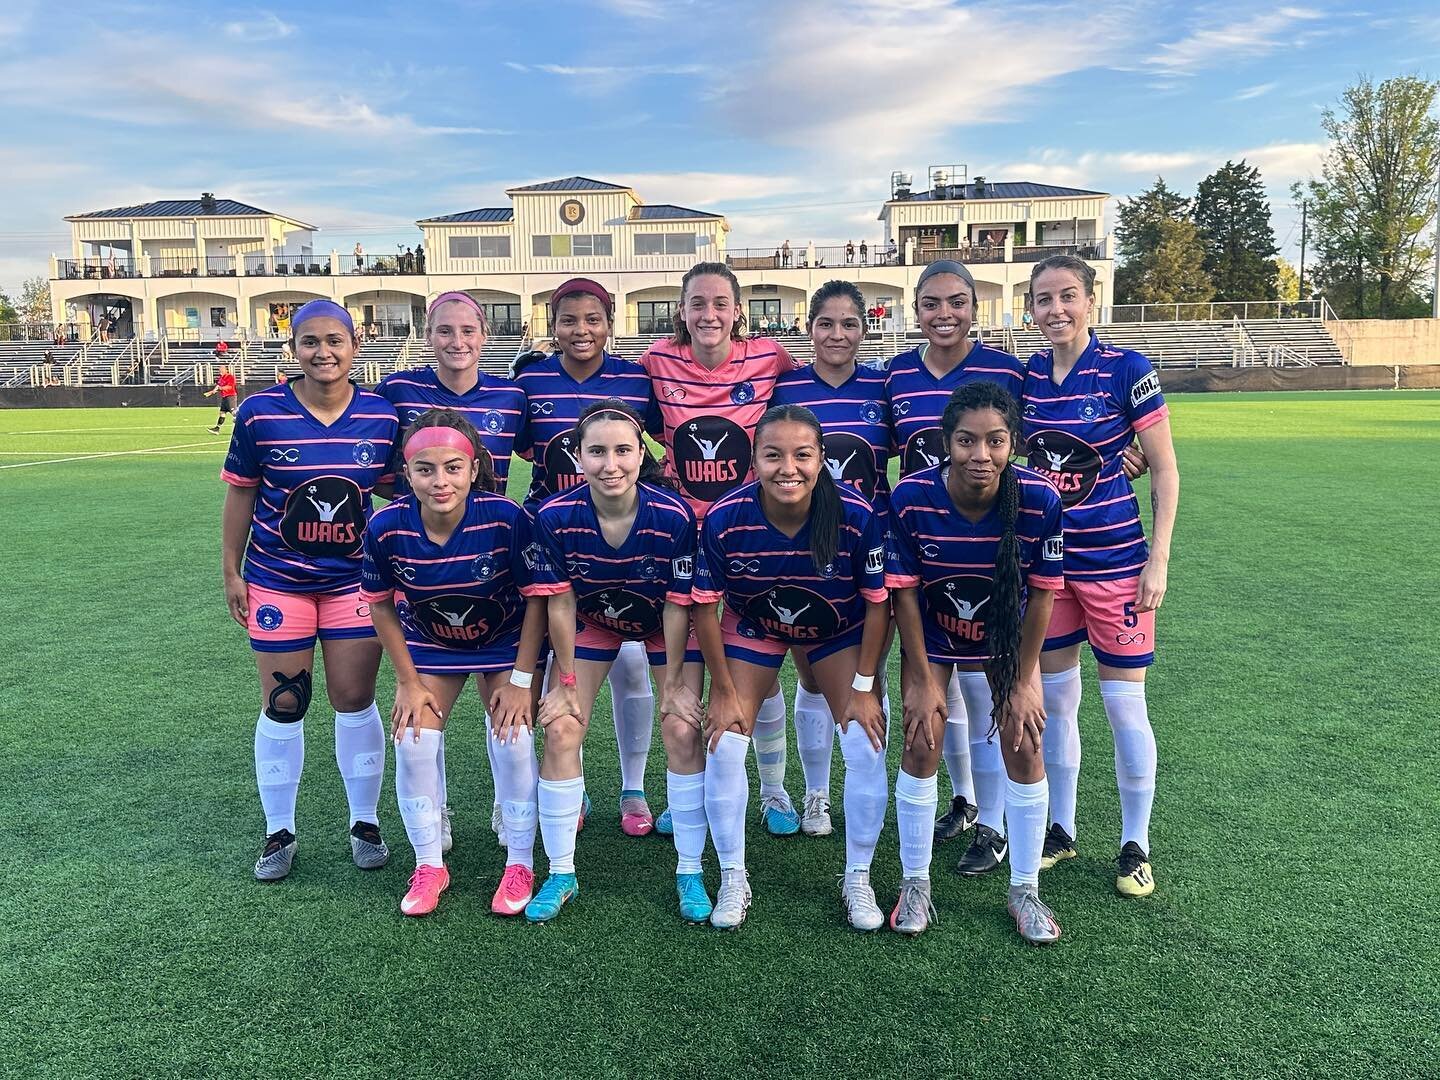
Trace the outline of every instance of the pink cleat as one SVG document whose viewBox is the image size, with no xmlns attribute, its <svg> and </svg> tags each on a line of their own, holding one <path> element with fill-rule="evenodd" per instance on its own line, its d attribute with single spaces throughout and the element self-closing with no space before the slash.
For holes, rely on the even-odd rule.
<svg viewBox="0 0 1440 1080">
<path fill-rule="evenodd" d="M 422 865 L 417 867 L 409 882 L 409 890 L 403 899 L 400 906 L 403 914 L 409 916 L 423 916 L 432 913 L 437 907 L 440 895 L 447 889 L 450 881 L 448 870 L 443 866 L 436 867 L 427 865 Z"/>
<path fill-rule="evenodd" d="M 513 916 L 521 914 L 532 898 L 534 882 L 533 869 L 519 864 L 511 864 L 506 867 L 493 898 L 491 907 L 492 913 L 502 916 Z"/>
<path fill-rule="evenodd" d="M 654 830 L 655 819 L 642 792 L 627 791 L 622 793 L 620 806 L 622 831 L 628 836 L 637 837 L 646 836 Z"/>
</svg>

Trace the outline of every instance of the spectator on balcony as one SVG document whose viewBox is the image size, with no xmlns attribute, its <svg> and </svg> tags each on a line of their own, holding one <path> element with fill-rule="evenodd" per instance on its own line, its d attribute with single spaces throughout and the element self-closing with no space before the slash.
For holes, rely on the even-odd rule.
<svg viewBox="0 0 1440 1080">
<path fill-rule="evenodd" d="M 847 241 L 845 248 L 845 257 L 847 266 L 854 264 L 855 248 L 854 241 Z"/>
<path fill-rule="evenodd" d="M 898 260 L 898 249 L 895 241 L 892 237 L 888 242 L 885 251 L 885 262 L 888 264 L 896 264 Z"/>
<path fill-rule="evenodd" d="M 859 246 L 860 264 L 863 266 L 868 264 L 868 252 L 869 250 L 867 241 L 862 240 Z"/>
<path fill-rule="evenodd" d="M 799 335 L 801 332 L 801 326 L 799 317 L 797 315 L 789 328 L 789 333 L 792 335 Z"/>
<path fill-rule="evenodd" d="M 423 244 L 417 244 L 414 254 L 415 268 L 415 273 L 420 274 L 425 274 L 425 254 Z"/>
<path fill-rule="evenodd" d="M 781 266 L 788 268 L 791 264 L 791 247 L 788 239 L 783 242 L 780 250 L 781 254 Z"/>
<path fill-rule="evenodd" d="M 354 255 L 356 266 L 356 273 L 363 273 L 365 257 L 361 243 L 357 241 L 354 250 Z"/>
</svg>

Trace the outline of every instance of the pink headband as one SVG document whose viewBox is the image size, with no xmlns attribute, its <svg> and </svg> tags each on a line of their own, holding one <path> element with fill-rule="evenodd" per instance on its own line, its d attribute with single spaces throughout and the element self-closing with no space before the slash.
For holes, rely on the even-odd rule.
<svg viewBox="0 0 1440 1080">
<path fill-rule="evenodd" d="M 552 316 L 557 315 L 560 302 L 567 297 L 587 294 L 597 298 L 609 317 L 613 318 L 613 304 L 609 293 L 602 285 L 590 279 L 582 278 L 575 278 L 567 281 L 557 288 L 552 295 L 551 306 Z"/>
<path fill-rule="evenodd" d="M 482 307 L 470 294 L 460 291 L 449 291 L 439 295 L 432 301 L 427 310 L 427 323 L 431 320 L 436 310 L 443 304 L 453 302 L 459 302 L 468 306 L 479 315 L 482 326 L 486 326 L 486 318 Z"/>
<path fill-rule="evenodd" d="M 407 463 L 419 453 L 427 449 L 439 447 L 454 449 L 473 461 L 477 453 L 473 444 L 460 430 L 450 427 L 432 426 L 418 429 L 404 445 L 403 456 Z"/>
</svg>

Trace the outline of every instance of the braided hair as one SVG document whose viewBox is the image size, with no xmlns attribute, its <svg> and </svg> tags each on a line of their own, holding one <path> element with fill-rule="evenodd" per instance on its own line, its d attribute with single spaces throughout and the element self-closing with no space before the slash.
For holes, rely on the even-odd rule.
<svg viewBox="0 0 1440 1080">
<path fill-rule="evenodd" d="M 1021 634 L 1026 593 L 1020 559 L 1020 545 L 1016 530 L 1020 501 L 1020 485 L 1014 464 L 1008 460 L 1000 475 L 996 499 L 1003 531 L 997 549 L 987 625 L 991 657 L 985 666 L 992 689 L 993 705 L 990 734 L 997 730 L 1004 706 L 1018 682 Z M 1021 430 L 1020 410 L 1016 398 L 997 384 L 986 380 L 966 384 L 952 393 L 942 416 L 942 432 L 947 448 L 963 414 L 989 408 L 1001 416 L 1010 434 L 1012 450 L 1019 445 Z"/>
<path fill-rule="evenodd" d="M 404 431 L 401 441 L 401 449 L 420 430 L 431 427 L 446 427 L 456 429 L 470 441 L 475 451 L 475 460 L 478 466 L 477 476 L 472 485 L 472 491 L 496 492 L 496 479 L 492 458 L 474 425 L 456 410 L 445 408 L 432 408 L 418 416 Z"/>
<path fill-rule="evenodd" d="M 843 514 L 841 496 L 828 468 L 821 466 L 812 494 L 809 515 L 812 560 L 817 569 L 822 571 L 834 562 L 838 554 L 840 526 Z M 781 422 L 795 422 L 812 429 L 823 458 L 824 449 L 823 430 L 817 417 L 810 409 L 795 405 L 780 405 L 769 408 L 762 416 L 755 430 L 754 446 L 758 448 L 762 431 L 768 426 Z"/>
</svg>

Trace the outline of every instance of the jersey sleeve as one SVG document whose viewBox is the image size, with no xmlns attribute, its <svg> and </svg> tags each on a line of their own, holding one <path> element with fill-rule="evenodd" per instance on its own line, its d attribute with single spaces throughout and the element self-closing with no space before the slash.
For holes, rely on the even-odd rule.
<svg viewBox="0 0 1440 1080">
<path fill-rule="evenodd" d="M 1063 557 L 1064 551 L 1062 502 L 1056 493 L 1047 490 L 1045 507 L 1036 542 L 1038 550 L 1030 562 L 1027 584 L 1032 588 L 1054 591 L 1064 588 Z"/>
<path fill-rule="evenodd" d="M 1126 353 L 1123 375 L 1125 413 L 1134 431 L 1142 431 L 1168 417 L 1168 407 L 1163 396 L 1159 374 L 1148 359 L 1140 353 Z"/>
<path fill-rule="evenodd" d="M 912 515 L 892 501 L 891 510 L 891 527 L 887 538 L 885 584 L 892 589 L 915 588 L 921 584 L 921 571 L 920 554 L 914 537 L 909 530 Z"/>
<path fill-rule="evenodd" d="M 362 537 L 363 555 L 360 588 L 360 599 L 366 603 L 373 604 L 392 599 L 396 584 L 388 560 L 381 549 L 377 530 L 367 527 Z"/>
<path fill-rule="evenodd" d="M 521 424 L 516 436 L 512 449 L 515 454 L 527 461 L 533 461 L 534 446 L 533 437 L 528 420 L 530 403 L 528 391 L 523 381 L 517 376 L 515 383 L 522 393 L 521 398 Z"/>
<path fill-rule="evenodd" d="M 526 595 L 554 595 L 570 591 L 572 586 L 563 569 L 566 561 L 564 551 L 554 527 L 554 515 L 537 513 L 532 537 L 527 540 L 527 551 L 533 549 L 534 557 L 528 560 L 528 575 L 531 587 Z"/>
<path fill-rule="evenodd" d="M 657 440 L 662 438 L 664 431 L 664 421 L 652 383 L 644 413 L 644 426 L 646 432 Z"/>
<path fill-rule="evenodd" d="M 235 422 L 230 447 L 221 471 L 221 478 L 227 483 L 237 487 L 257 487 L 261 483 L 262 465 L 249 418 Z"/>
<path fill-rule="evenodd" d="M 865 517 L 854 562 L 857 589 L 867 602 L 882 603 L 888 599 L 885 570 L 885 539 L 878 515 L 870 511 Z"/>
<path fill-rule="evenodd" d="M 700 538 L 694 568 L 694 580 L 691 594 L 693 603 L 700 604 L 717 603 L 723 599 L 726 584 L 725 575 L 725 556 L 720 546 L 718 536 L 719 532 L 718 523 L 714 515 L 707 515 L 700 532 Z"/>
<path fill-rule="evenodd" d="M 687 516 L 680 528 L 680 534 L 675 539 L 671 562 L 671 582 L 665 596 L 667 602 L 688 606 L 693 603 L 692 590 L 695 578 L 697 532 L 693 518 Z"/>
<path fill-rule="evenodd" d="M 515 514 L 512 524 L 511 573 L 521 594 L 526 597 L 549 595 L 569 588 L 568 580 L 561 588 L 545 587 L 554 580 L 554 567 L 548 558 L 538 536 L 538 528 L 524 509 Z"/>
</svg>

